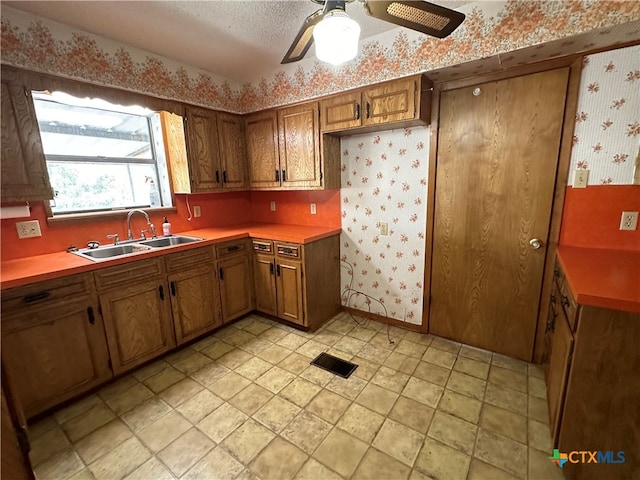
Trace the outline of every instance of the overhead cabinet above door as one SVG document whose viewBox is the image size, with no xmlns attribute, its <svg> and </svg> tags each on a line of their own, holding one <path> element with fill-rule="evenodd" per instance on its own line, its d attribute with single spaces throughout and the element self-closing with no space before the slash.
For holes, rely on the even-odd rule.
<svg viewBox="0 0 640 480">
<path fill-rule="evenodd" d="M 372 131 L 416 125 L 425 125 L 430 123 L 431 97 L 432 83 L 423 75 L 395 80 L 329 97 L 321 101 L 321 132 L 334 132 L 338 134 L 352 134 L 354 129 L 361 131 Z"/>
</svg>

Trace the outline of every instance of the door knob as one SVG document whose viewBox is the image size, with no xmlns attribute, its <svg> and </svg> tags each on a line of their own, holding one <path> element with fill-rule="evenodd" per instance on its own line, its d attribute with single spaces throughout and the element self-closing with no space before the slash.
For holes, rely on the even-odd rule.
<svg viewBox="0 0 640 480">
<path fill-rule="evenodd" d="M 539 249 L 542 245 L 541 241 L 538 239 L 534 238 L 530 240 L 529 243 L 532 249 Z"/>
</svg>

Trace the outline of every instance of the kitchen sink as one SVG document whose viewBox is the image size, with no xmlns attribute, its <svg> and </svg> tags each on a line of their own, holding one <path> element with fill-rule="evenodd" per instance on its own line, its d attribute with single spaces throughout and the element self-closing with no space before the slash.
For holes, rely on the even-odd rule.
<svg viewBox="0 0 640 480">
<path fill-rule="evenodd" d="M 172 236 L 164 237 L 142 241 L 138 244 L 154 248 L 172 246 L 190 243 L 202 240 L 202 238 L 190 237 L 186 236 L 174 235 Z"/>
<path fill-rule="evenodd" d="M 202 238 L 191 237 L 187 236 L 176 235 L 172 236 L 146 240 L 139 240 L 127 241 L 117 245 L 100 246 L 96 248 L 86 248 L 70 252 L 76 255 L 95 261 L 107 259 L 151 250 L 157 248 L 173 246 L 190 243 L 202 240 Z"/>
</svg>

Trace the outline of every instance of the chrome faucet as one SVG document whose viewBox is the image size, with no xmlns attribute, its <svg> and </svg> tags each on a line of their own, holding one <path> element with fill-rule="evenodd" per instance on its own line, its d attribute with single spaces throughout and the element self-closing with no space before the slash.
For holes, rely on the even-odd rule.
<svg viewBox="0 0 640 480">
<path fill-rule="evenodd" d="M 140 209 L 133 209 L 128 212 L 127 218 L 127 232 L 129 240 L 133 240 L 133 234 L 131 228 L 131 218 L 133 214 L 137 212 L 143 214 L 152 234 L 152 238 L 157 238 L 155 227 L 151 222 L 149 217 L 147 213 Z M 143 232 L 142 234 L 143 239 L 145 238 Z"/>
</svg>

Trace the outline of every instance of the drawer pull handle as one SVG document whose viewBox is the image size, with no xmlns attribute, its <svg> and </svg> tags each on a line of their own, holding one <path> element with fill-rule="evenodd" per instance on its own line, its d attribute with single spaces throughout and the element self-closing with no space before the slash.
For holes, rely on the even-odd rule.
<svg viewBox="0 0 640 480">
<path fill-rule="evenodd" d="M 371 108 L 369 102 L 366 102 L 365 105 L 365 112 L 366 118 L 370 118 L 370 112 Z"/>
<path fill-rule="evenodd" d="M 286 170 L 283 169 L 282 172 L 282 182 L 286 182 Z"/>
<path fill-rule="evenodd" d="M 263 244 L 255 244 L 256 247 L 261 250 L 265 250 L 269 247 L 267 245 Z"/>
<path fill-rule="evenodd" d="M 270 263 L 270 274 L 273 275 L 274 273 L 274 264 L 272 263 Z"/>
<path fill-rule="evenodd" d="M 51 295 L 49 291 L 43 291 L 32 295 L 26 296 L 23 298 L 23 302 L 27 303 L 31 303 L 46 299 L 47 298 Z"/>
<path fill-rule="evenodd" d="M 356 104 L 355 113 L 355 120 L 359 120 L 360 118 L 361 113 L 361 109 L 360 104 Z"/>
<path fill-rule="evenodd" d="M 219 269 L 219 276 L 220 280 L 223 280 L 223 269 L 221 266 Z"/>
<path fill-rule="evenodd" d="M 277 276 L 281 276 L 281 271 L 279 263 L 277 266 Z"/>
<path fill-rule="evenodd" d="M 175 297 L 176 295 L 176 286 L 174 281 L 171 281 L 170 284 L 171 295 Z"/>
<path fill-rule="evenodd" d="M 88 320 L 89 324 L 93 325 L 95 324 L 95 320 L 93 308 L 91 306 L 87 308 L 87 312 Z"/>
<path fill-rule="evenodd" d="M 276 169 L 275 172 L 275 180 L 276 182 L 280 182 L 280 173 L 278 169 Z"/>
<path fill-rule="evenodd" d="M 232 246 L 227 248 L 227 251 L 230 252 L 236 251 L 239 250 L 239 246 L 235 245 L 237 246 Z"/>
<path fill-rule="evenodd" d="M 223 183 L 227 183 L 227 174 L 226 170 L 224 171 L 223 172 Z"/>
<path fill-rule="evenodd" d="M 568 297 L 564 295 L 562 295 L 562 300 L 561 302 L 564 307 L 569 307 L 570 303 Z"/>
<path fill-rule="evenodd" d="M 216 183 L 220 183 L 220 179 L 219 172 L 220 171 L 216 170 L 215 175 L 216 179 Z"/>
<path fill-rule="evenodd" d="M 160 299 L 163 300 L 165 299 L 164 290 L 163 286 L 161 284 L 159 287 L 159 291 Z"/>
</svg>

